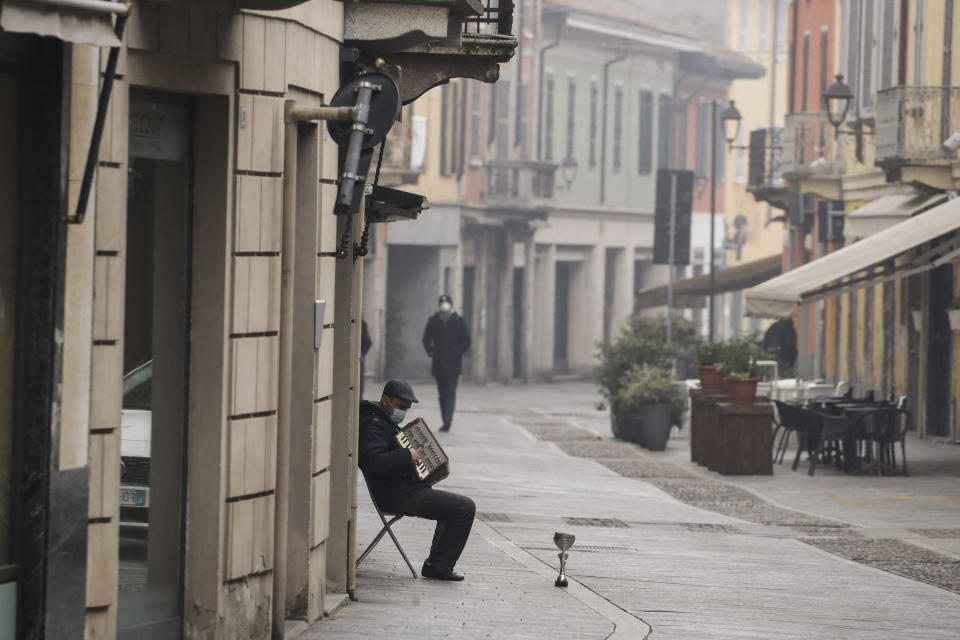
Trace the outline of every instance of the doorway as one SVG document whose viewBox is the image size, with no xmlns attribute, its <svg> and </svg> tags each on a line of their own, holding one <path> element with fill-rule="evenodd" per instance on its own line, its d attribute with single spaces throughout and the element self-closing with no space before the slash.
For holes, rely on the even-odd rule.
<svg viewBox="0 0 960 640">
<path fill-rule="evenodd" d="M 925 433 L 932 436 L 945 437 L 950 435 L 950 409 L 953 353 L 949 346 L 954 339 L 946 311 L 952 301 L 950 294 L 954 289 L 953 265 L 946 264 L 930 271 L 928 289 L 929 300 L 928 321 L 926 335 L 926 392 L 924 417 Z"/>
<path fill-rule="evenodd" d="M 571 280 L 576 262 L 556 261 L 556 272 L 554 321 L 553 370 L 554 374 L 564 375 L 569 373 L 569 344 Z"/>
<path fill-rule="evenodd" d="M 118 618 L 119 638 L 180 638 L 182 628 L 185 470 L 189 372 L 188 359 L 189 336 L 193 153 L 192 137 L 193 103 L 188 97 L 132 90 L 129 106 L 129 152 L 122 414 Z"/>
</svg>

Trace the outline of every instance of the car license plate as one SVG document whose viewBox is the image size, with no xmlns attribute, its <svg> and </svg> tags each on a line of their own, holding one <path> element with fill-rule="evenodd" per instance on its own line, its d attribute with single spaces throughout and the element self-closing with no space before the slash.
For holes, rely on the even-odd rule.
<svg viewBox="0 0 960 640">
<path fill-rule="evenodd" d="M 149 488 L 120 487 L 120 506 L 145 507 L 149 506 Z"/>
</svg>

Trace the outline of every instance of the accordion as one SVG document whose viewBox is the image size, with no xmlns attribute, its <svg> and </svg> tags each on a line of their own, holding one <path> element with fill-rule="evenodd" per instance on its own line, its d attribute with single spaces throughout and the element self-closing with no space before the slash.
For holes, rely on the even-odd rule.
<svg viewBox="0 0 960 640">
<path fill-rule="evenodd" d="M 407 449 L 416 449 L 420 457 L 420 461 L 416 464 L 416 473 L 419 480 L 432 484 L 444 479 L 449 475 L 449 459 L 441 446 L 422 418 L 418 418 L 400 429 L 394 438 L 398 445 Z"/>
</svg>

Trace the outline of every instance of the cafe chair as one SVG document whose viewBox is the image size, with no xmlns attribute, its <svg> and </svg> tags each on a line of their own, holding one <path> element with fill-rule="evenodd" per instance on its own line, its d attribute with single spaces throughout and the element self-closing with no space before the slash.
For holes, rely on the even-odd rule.
<svg viewBox="0 0 960 640">
<path fill-rule="evenodd" d="M 793 433 L 797 431 L 799 422 L 796 418 L 796 413 L 791 411 L 797 407 L 778 400 L 773 400 L 773 420 L 775 427 L 773 435 L 773 440 L 775 447 L 773 461 L 779 464 L 783 462 L 784 457 L 789 445 L 790 438 Z"/>
<path fill-rule="evenodd" d="M 857 469 L 857 473 L 872 472 L 879 474 L 890 473 L 897 474 L 896 444 L 899 442 L 901 450 L 901 460 L 904 476 L 908 475 L 905 447 L 905 437 L 910 428 L 910 413 L 905 409 L 898 407 L 883 407 L 858 415 L 858 431 L 864 439 L 867 449 L 866 463 Z"/>
<path fill-rule="evenodd" d="M 403 515 L 386 512 L 381 509 L 368 486 L 368 492 L 374 507 L 382 523 L 382 528 L 359 557 L 356 562 L 357 568 L 382 539 L 385 534 L 389 535 L 397 549 L 403 558 L 414 578 L 418 577 L 417 573 L 407 556 L 400 543 L 393 531 L 392 526 L 403 518 Z M 389 521 L 386 516 L 390 516 Z"/>
</svg>

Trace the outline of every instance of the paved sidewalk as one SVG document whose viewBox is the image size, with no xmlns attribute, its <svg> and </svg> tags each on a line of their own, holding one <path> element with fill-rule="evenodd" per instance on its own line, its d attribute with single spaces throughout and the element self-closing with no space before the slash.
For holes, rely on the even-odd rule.
<svg viewBox="0 0 960 640">
<path fill-rule="evenodd" d="M 654 638 L 955 638 L 960 621 L 960 544 L 960 448 L 914 440 L 907 444 L 912 474 L 909 478 L 851 477 L 825 467 L 813 478 L 777 465 L 774 476 L 723 477 L 691 464 L 686 440 L 672 439 L 666 452 L 654 454 L 610 438 L 608 416 L 594 409 L 595 388 L 582 382 L 549 385 L 462 387 L 452 432 L 440 435 L 454 467 L 443 488 L 473 496 L 481 512 L 458 568 L 467 574 L 466 582 L 455 584 L 412 578 L 389 539 L 383 541 L 358 569 L 358 599 L 295 637 L 300 638 L 644 638 L 651 629 Z M 394 528 L 417 568 L 427 552 L 433 523 L 406 518 Z M 553 586 L 557 560 L 551 537 L 557 529 L 577 535 L 567 570 L 573 582 L 567 591 Z M 360 550 L 378 531 L 378 521 L 361 487 Z M 440 423 L 432 384 L 414 386 L 423 402 L 416 407 L 431 425 Z"/>
</svg>

